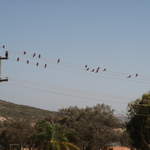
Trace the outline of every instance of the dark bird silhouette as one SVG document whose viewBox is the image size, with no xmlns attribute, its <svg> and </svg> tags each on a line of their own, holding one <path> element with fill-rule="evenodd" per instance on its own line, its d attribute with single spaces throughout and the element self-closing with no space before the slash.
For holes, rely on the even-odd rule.
<svg viewBox="0 0 150 150">
<path fill-rule="evenodd" d="M 92 69 L 91 72 L 94 72 L 95 70 L 96 69 Z"/>
<path fill-rule="evenodd" d="M 24 51 L 23 54 L 26 55 L 26 51 Z"/>
<path fill-rule="evenodd" d="M 36 64 L 37 68 L 39 65 L 38 61 Z"/>
<path fill-rule="evenodd" d="M 87 65 L 85 65 L 85 68 L 87 68 Z"/>
<path fill-rule="evenodd" d="M 33 59 L 36 55 L 36 53 L 33 53 Z"/>
<path fill-rule="evenodd" d="M 131 74 L 130 76 L 129 74 L 127 78 L 131 78 Z"/>
<path fill-rule="evenodd" d="M 47 66 L 47 64 L 45 64 L 44 67 L 45 69 Z"/>
<path fill-rule="evenodd" d="M 136 73 L 135 76 L 136 77 L 140 76 Z"/>
<path fill-rule="evenodd" d="M 27 60 L 27 64 L 29 64 L 29 60 Z"/>
<path fill-rule="evenodd" d="M 89 68 L 85 69 L 88 71 L 89 71 Z"/>
<path fill-rule="evenodd" d="M 60 59 L 58 59 L 57 62 L 57 64 L 60 63 Z"/>
<path fill-rule="evenodd" d="M 17 61 L 19 61 L 19 57 L 17 57 Z"/>
<path fill-rule="evenodd" d="M 106 71 L 108 69 L 104 68 L 103 71 Z"/>
<path fill-rule="evenodd" d="M 98 73 L 100 69 L 100 67 L 97 68 L 95 73 Z"/>
<path fill-rule="evenodd" d="M 41 58 L 41 54 L 39 54 L 38 56 L 39 60 Z"/>
<path fill-rule="evenodd" d="M 3 46 L 1 47 L 5 49 L 5 45 L 1 45 Z"/>
</svg>

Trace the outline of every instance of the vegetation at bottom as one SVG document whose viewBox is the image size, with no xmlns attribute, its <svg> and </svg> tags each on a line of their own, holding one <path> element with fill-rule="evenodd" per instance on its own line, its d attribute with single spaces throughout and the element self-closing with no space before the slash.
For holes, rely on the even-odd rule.
<svg viewBox="0 0 150 150">
<path fill-rule="evenodd" d="M 130 139 L 130 144 L 138 150 L 150 150 L 150 93 L 146 93 L 148 94 L 143 94 L 142 98 L 140 98 L 136 100 L 129 104 L 128 108 L 128 120 L 126 124 L 126 128 L 131 140 Z"/>
<path fill-rule="evenodd" d="M 128 145 L 123 139 L 125 135 L 122 129 L 121 132 L 115 129 L 123 128 L 122 122 L 114 115 L 114 111 L 108 106 L 103 104 L 99 104 L 93 107 L 80 108 L 76 107 L 71 107 L 59 110 L 56 115 L 50 115 L 50 116 L 35 122 L 31 122 L 23 119 L 9 120 L 1 122 L 0 127 L 0 144 L 3 149 L 9 150 L 10 144 L 20 144 L 22 147 L 35 148 L 39 150 L 53 150 L 72 149 L 77 150 L 81 149 L 86 150 L 95 150 L 106 147 L 107 145 L 112 143 L 119 142 L 124 145 Z"/>
<path fill-rule="evenodd" d="M 57 112 L 48 112 L 48 114 L 36 118 L 35 111 L 34 113 L 34 117 L 33 121 L 30 117 L 19 117 L 19 115 L 15 115 L 18 117 L 12 117 L 0 123 L 0 149 L 8 150 L 12 144 L 18 144 L 29 149 L 44 150 L 91 150 L 104 149 L 111 145 L 120 145 L 129 147 L 133 149 L 136 148 L 136 150 L 150 150 L 150 93 L 146 93 L 140 98 L 128 104 L 128 111 L 127 113 L 128 119 L 124 122 L 118 119 L 114 114 L 114 110 L 110 106 L 103 104 L 97 104 L 96 106 L 83 108 L 73 107 L 66 108 L 62 109 Z M 37 109 L 32 108 L 31 107 L 32 111 Z"/>
</svg>

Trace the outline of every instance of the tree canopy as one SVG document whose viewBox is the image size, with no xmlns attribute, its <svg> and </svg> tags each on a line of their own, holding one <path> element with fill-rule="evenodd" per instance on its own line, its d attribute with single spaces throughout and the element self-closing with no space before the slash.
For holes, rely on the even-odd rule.
<svg viewBox="0 0 150 150">
<path fill-rule="evenodd" d="M 148 94 L 142 94 L 144 95 L 140 98 L 136 100 L 128 105 L 128 119 L 129 119 L 127 123 L 127 130 L 131 138 L 131 142 L 132 146 L 133 146 L 140 150 L 150 150 L 150 93 L 146 93 Z"/>
<path fill-rule="evenodd" d="M 76 141 L 75 142 L 83 148 L 87 150 L 94 149 L 98 149 L 104 147 L 108 144 L 119 141 L 119 135 L 117 134 L 116 133 L 114 129 L 120 127 L 120 123 L 118 119 L 114 116 L 114 112 L 113 111 L 109 106 L 103 104 L 99 104 L 93 107 L 88 107 L 80 109 L 81 108 L 76 107 L 72 107 L 59 110 L 60 114 L 64 116 L 63 121 L 60 123 L 62 124 L 66 127 L 69 128 L 76 133 L 77 137 Z"/>
<path fill-rule="evenodd" d="M 71 107 L 62 109 L 57 112 L 57 115 L 50 116 L 45 118 L 44 120 L 40 120 L 36 122 L 32 123 L 25 120 L 14 120 L 1 124 L 0 131 L 0 137 L 0 145 L 1 145 L 8 149 L 9 144 L 19 144 L 23 146 L 26 146 L 30 148 L 36 148 L 39 150 L 44 150 L 42 149 L 49 150 L 51 149 L 56 150 L 61 150 L 68 149 L 79 150 L 79 148 L 85 150 L 96 150 L 104 147 L 110 144 L 118 142 L 122 143 L 123 137 L 120 133 L 115 130 L 122 127 L 120 120 L 114 115 L 114 110 L 110 106 L 102 104 L 98 104 L 98 105 L 91 107 L 80 108 L 76 107 Z"/>
</svg>

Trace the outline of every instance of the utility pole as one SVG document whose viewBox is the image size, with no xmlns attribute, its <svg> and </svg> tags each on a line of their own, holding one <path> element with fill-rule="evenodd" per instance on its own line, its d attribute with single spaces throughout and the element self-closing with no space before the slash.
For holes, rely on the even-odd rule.
<svg viewBox="0 0 150 150">
<path fill-rule="evenodd" d="M 8 77 L 3 78 L 2 75 L 2 60 L 7 60 L 8 58 L 8 51 L 5 51 L 5 56 L 0 56 L 0 82 L 7 82 L 8 81 Z M 4 48 L 2 49 L 5 49 L 5 45 L 1 46 Z"/>
</svg>

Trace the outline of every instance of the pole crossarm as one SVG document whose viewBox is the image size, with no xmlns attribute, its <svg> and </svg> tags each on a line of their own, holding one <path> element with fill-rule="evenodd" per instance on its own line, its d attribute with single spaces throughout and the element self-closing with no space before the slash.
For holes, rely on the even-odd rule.
<svg viewBox="0 0 150 150">
<path fill-rule="evenodd" d="M 0 82 L 7 82 L 8 81 L 8 77 L 4 78 L 0 78 Z"/>
<path fill-rule="evenodd" d="M 1 57 L 0 55 L 0 60 L 5 60 L 9 58 L 6 57 Z"/>
</svg>

